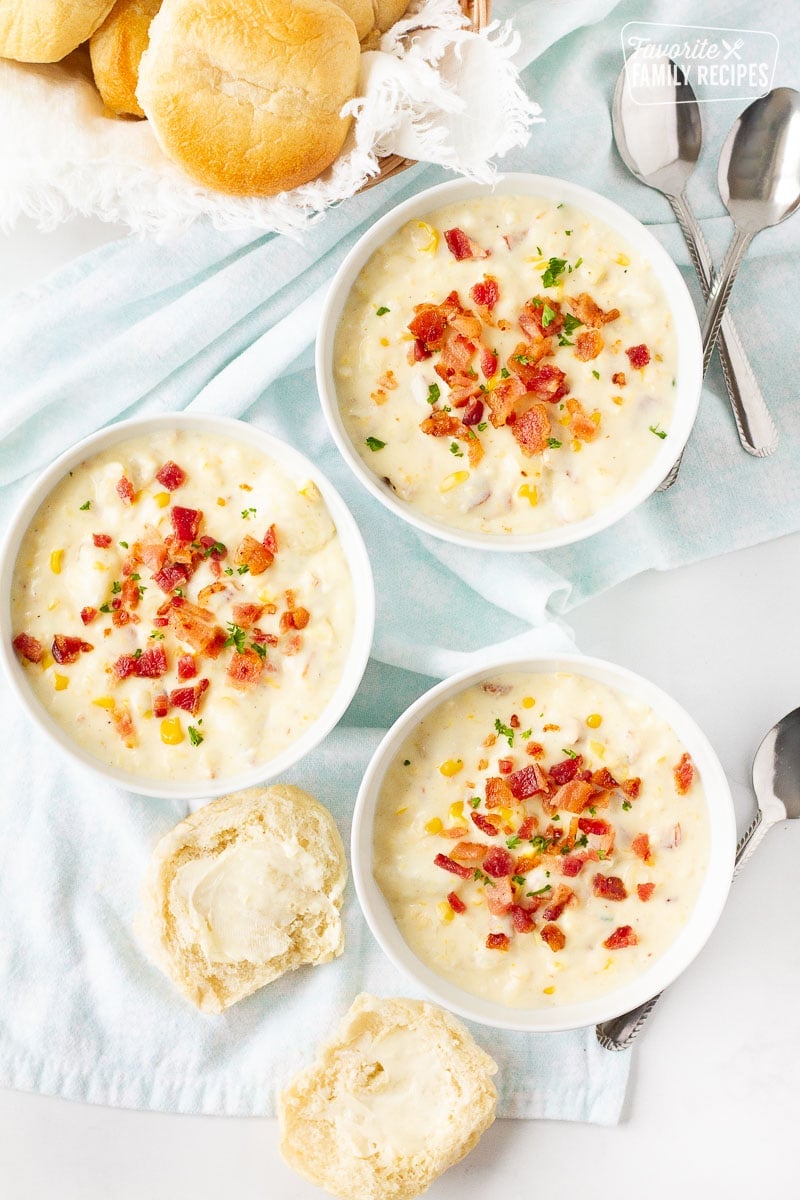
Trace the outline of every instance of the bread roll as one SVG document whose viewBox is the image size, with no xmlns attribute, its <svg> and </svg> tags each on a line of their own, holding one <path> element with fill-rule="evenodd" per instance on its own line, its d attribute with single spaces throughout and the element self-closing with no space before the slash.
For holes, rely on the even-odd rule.
<svg viewBox="0 0 800 1200">
<path fill-rule="evenodd" d="M 240 195 L 271 195 L 297 186 L 318 176 L 339 154 L 351 122 L 339 115 L 342 107 L 356 92 L 360 57 L 358 37 L 352 20 L 331 0 L 165 0 L 150 29 L 150 44 L 140 63 L 138 99 L 165 154 L 198 181 L 221 192 Z"/>
<path fill-rule="evenodd" d="M 380 32 L 385 32 L 406 13 L 410 0 L 372 0 L 374 15 L 374 24 Z"/>
<path fill-rule="evenodd" d="M 368 40 L 370 48 L 378 43 L 379 36 L 404 15 L 409 5 L 409 0 L 334 0 L 351 18 L 355 24 L 359 39 L 362 43 Z"/>
<path fill-rule="evenodd" d="M 59 61 L 89 37 L 106 17 L 113 5 L 113 0 L 0 0 L 0 57 L 29 62 L 44 63 Z"/>
<path fill-rule="evenodd" d="M 112 10 L 91 38 L 89 48 L 94 79 L 105 105 L 113 112 L 119 115 L 145 116 L 136 96 L 140 60 L 148 44 L 150 24 L 161 6 L 161 0 L 117 0 Z"/>
<path fill-rule="evenodd" d="M 283 974 L 302 965 L 327 962 L 341 953 L 344 944 L 340 913 L 347 871 L 344 849 L 332 816 L 321 804 L 295 786 L 275 785 L 268 788 L 252 788 L 215 800 L 180 823 L 157 844 L 145 886 L 136 930 L 150 958 L 188 999 L 204 1012 L 220 1012 Z"/>
<path fill-rule="evenodd" d="M 296 1076 L 278 1099 L 281 1154 L 301 1176 L 343 1200 L 406 1200 L 425 1191 L 439 1175 L 466 1156 L 494 1120 L 497 1096 L 491 1077 L 497 1069 L 495 1062 L 476 1045 L 467 1029 L 448 1013 L 428 1003 L 406 999 L 380 999 L 365 993 L 358 996 L 330 1042 L 320 1048 L 316 1062 Z"/>
</svg>

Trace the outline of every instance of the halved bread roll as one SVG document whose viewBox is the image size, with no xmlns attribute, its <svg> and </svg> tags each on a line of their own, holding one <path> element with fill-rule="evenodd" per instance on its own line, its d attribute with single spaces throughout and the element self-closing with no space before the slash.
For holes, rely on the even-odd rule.
<svg viewBox="0 0 800 1200">
<path fill-rule="evenodd" d="M 148 46 L 150 25 L 161 5 L 161 0 L 117 0 L 112 10 L 91 38 L 89 48 L 94 79 L 105 105 L 115 114 L 145 117 L 136 97 L 140 59 Z"/>
<path fill-rule="evenodd" d="M 344 104 L 356 94 L 360 59 L 359 39 L 352 19 L 332 0 L 165 0 L 150 29 L 150 44 L 140 63 L 137 96 L 164 153 L 200 183 L 227 194 L 269 195 L 301 185 L 319 175 L 339 155 L 351 121 L 339 115 Z"/>
<path fill-rule="evenodd" d="M 29 62 L 44 63 L 59 61 L 89 37 L 106 17 L 113 5 L 114 0 L 0 0 L 0 57 Z"/>
<path fill-rule="evenodd" d="M 466 1027 L 448 1013 L 428 1003 L 407 999 L 380 999 L 365 993 L 358 996 L 330 1041 L 319 1049 L 317 1060 L 290 1082 L 278 1101 L 281 1152 L 288 1164 L 306 1179 L 343 1200 L 409 1200 L 427 1189 L 439 1175 L 466 1156 L 495 1118 L 497 1094 L 491 1078 L 497 1070 L 495 1062 L 476 1045 Z"/>
<path fill-rule="evenodd" d="M 137 932 L 145 950 L 183 995 L 204 1012 L 220 1012 L 283 974 L 303 965 L 326 963 L 343 952 L 343 934 L 340 914 L 347 871 L 344 849 L 332 815 L 310 795 L 291 785 L 274 785 L 268 788 L 253 788 L 219 798 L 181 822 L 157 844 L 145 885 Z"/>
</svg>

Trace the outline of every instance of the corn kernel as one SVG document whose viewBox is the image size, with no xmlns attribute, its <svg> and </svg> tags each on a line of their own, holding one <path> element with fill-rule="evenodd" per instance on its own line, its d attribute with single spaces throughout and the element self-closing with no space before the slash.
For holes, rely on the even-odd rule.
<svg viewBox="0 0 800 1200">
<path fill-rule="evenodd" d="M 164 744 L 171 745 L 177 745 L 183 740 L 184 736 L 182 727 L 179 718 L 164 718 L 161 723 L 160 730 L 161 739 Z"/>
<path fill-rule="evenodd" d="M 439 834 L 443 828 L 443 823 L 439 817 L 433 817 L 424 825 L 425 831 L 431 834 Z"/>
<path fill-rule="evenodd" d="M 551 995 L 555 993 L 555 987 L 551 985 L 543 989 L 544 994 Z"/>
<path fill-rule="evenodd" d="M 586 723 L 589 728 L 595 729 L 599 728 L 602 723 L 602 715 L 598 713 L 593 713 L 586 717 Z"/>
<path fill-rule="evenodd" d="M 415 238 L 415 244 L 417 249 L 421 252 L 435 254 L 438 248 L 440 239 L 439 232 L 427 222 L 419 221 L 416 224 L 418 229 L 421 231 L 422 237 Z"/>
<path fill-rule="evenodd" d="M 512 818 L 512 813 L 510 809 L 506 807 L 500 807 L 497 811 L 501 821 L 504 824 L 508 824 Z"/>
<path fill-rule="evenodd" d="M 535 706 L 535 698 L 527 696 L 522 699 L 522 708 L 529 709 Z"/>
<path fill-rule="evenodd" d="M 380 344 L 384 347 L 390 347 L 390 342 L 388 338 L 384 336 L 380 338 Z"/>
<path fill-rule="evenodd" d="M 49 562 L 51 572 L 57 575 L 61 573 L 64 552 L 63 549 L 58 549 L 51 552 Z"/>
<path fill-rule="evenodd" d="M 626 267 L 630 265 L 630 259 L 627 255 L 623 253 L 619 253 L 614 261 L 619 265 Z"/>
<path fill-rule="evenodd" d="M 148 720 L 152 719 L 153 715 L 152 709 L 145 709 L 141 714 L 144 719 Z"/>
<path fill-rule="evenodd" d="M 469 471 L 460 470 L 452 473 L 446 476 L 441 482 L 439 486 L 440 492 L 447 492 L 464 483 L 469 477 Z"/>
<path fill-rule="evenodd" d="M 597 426 L 599 426 L 601 419 L 601 414 L 599 410 L 594 410 L 590 415 L 590 420 Z"/>
<path fill-rule="evenodd" d="M 615 405 L 620 406 L 624 405 L 624 401 L 623 397 L 619 395 L 612 396 L 612 401 Z"/>
<path fill-rule="evenodd" d="M 46 669 L 53 665 L 55 660 L 50 652 L 45 652 L 42 658 L 41 663 L 42 668 Z"/>
<path fill-rule="evenodd" d="M 604 965 L 603 970 L 607 970 L 611 967 L 613 966 L 613 959 L 609 958 Z"/>
<path fill-rule="evenodd" d="M 573 439 L 571 443 L 571 447 L 574 452 L 580 452 L 582 448 L 582 442 L 577 439 Z"/>
<path fill-rule="evenodd" d="M 401 815 L 408 811 L 407 810 L 408 806 L 400 806 L 396 811 L 396 815 L 400 816 Z"/>
<path fill-rule="evenodd" d="M 443 901 L 438 903 L 437 907 L 439 912 L 441 921 L 444 923 L 448 923 L 453 920 L 455 914 L 448 902 Z"/>
<path fill-rule="evenodd" d="M 97 560 L 94 564 L 94 569 L 101 571 L 105 571 L 108 569 L 107 564 L 101 562 Z"/>
<path fill-rule="evenodd" d="M 589 742 L 589 748 L 595 756 L 601 759 L 605 759 L 606 748 L 604 744 L 593 740 Z"/>
<path fill-rule="evenodd" d="M 457 821 L 462 821 L 464 818 L 464 801 L 458 801 L 451 804 L 449 811 L 449 815 L 452 820 Z"/>
<path fill-rule="evenodd" d="M 518 490 L 518 495 L 523 498 L 527 498 L 532 508 L 538 504 L 538 491 L 536 487 L 527 483 L 523 483 Z"/>
<path fill-rule="evenodd" d="M 170 501 L 170 496 L 168 492 L 161 492 L 154 494 L 153 498 L 156 504 L 160 507 L 166 507 Z"/>
<path fill-rule="evenodd" d="M 218 497 L 216 501 L 217 505 L 221 507 L 225 507 L 226 505 L 226 500 L 222 497 Z"/>
<path fill-rule="evenodd" d="M 55 672 L 53 677 L 54 687 L 55 691 L 61 691 L 66 690 L 69 684 L 69 678 L 66 676 Z"/>
<path fill-rule="evenodd" d="M 58 598 L 54 598 L 47 606 L 48 610 L 52 612 L 59 607 L 60 602 Z"/>
<path fill-rule="evenodd" d="M 463 760 L 459 759 L 449 759 L 443 762 L 439 768 L 441 774 L 446 777 L 452 777 L 459 773 L 463 768 Z"/>
<path fill-rule="evenodd" d="M 97 697 L 92 702 L 92 704 L 98 707 L 108 710 L 113 710 L 115 707 L 115 699 L 109 696 Z"/>
</svg>

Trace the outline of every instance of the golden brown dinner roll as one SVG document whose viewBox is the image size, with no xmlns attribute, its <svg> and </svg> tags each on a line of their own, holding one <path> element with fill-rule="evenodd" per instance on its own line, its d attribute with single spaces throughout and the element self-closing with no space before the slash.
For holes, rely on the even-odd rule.
<svg viewBox="0 0 800 1200">
<path fill-rule="evenodd" d="M 334 2 L 348 14 L 355 25 L 359 40 L 365 38 L 373 29 L 375 25 L 373 5 L 373 0 L 334 0 Z"/>
<path fill-rule="evenodd" d="M 466 1156 L 494 1120 L 497 1096 L 491 1077 L 497 1070 L 495 1062 L 476 1045 L 467 1029 L 448 1013 L 428 1003 L 406 999 L 382 999 L 366 994 L 358 996 L 331 1040 L 320 1048 L 316 1061 L 292 1080 L 278 1100 L 281 1154 L 301 1176 L 343 1200 L 409 1200 L 427 1189 L 439 1175 Z"/>
<path fill-rule="evenodd" d="M 351 121 L 340 116 L 341 107 L 356 93 L 360 53 L 354 22 L 331 0 L 165 0 L 151 27 L 149 47 L 141 60 L 137 95 L 165 154 L 201 183 L 223 192 L 240 195 L 269 195 L 301 185 L 321 173 L 339 154 Z"/>
<path fill-rule="evenodd" d="M 43 63 L 59 61 L 89 37 L 105 18 L 113 4 L 113 0 L 0 0 L 0 56 L 20 61 Z"/>
<path fill-rule="evenodd" d="M 382 32 L 386 31 L 404 15 L 409 5 L 410 0 L 371 0 L 374 12 L 374 25 Z"/>
<path fill-rule="evenodd" d="M 149 957 L 190 1001 L 203 1011 L 219 1012 L 287 972 L 303 965 L 328 962 L 343 951 L 343 935 L 340 914 L 347 871 L 343 845 L 331 814 L 312 797 L 294 786 L 276 785 L 266 788 L 253 788 L 219 798 L 181 822 L 157 844 L 145 884 L 136 931 Z"/>
<path fill-rule="evenodd" d="M 106 106 L 115 113 L 143 117 L 144 113 L 136 97 L 140 59 L 148 44 L 150 24 L 161 6 L 161 0 L 116 0 L 113 9 L 91 37 L 89 49 L 95 82 Z"/>
<path fill-rule="evenodd" d="M 377 45 L 381 33 L 389 29 L 406 11 L 410 0 L 334 0 L 351 18 L 355 24 L 359 39 L 362 43 L 368 40 L 370 49 Z"/>
</svg>

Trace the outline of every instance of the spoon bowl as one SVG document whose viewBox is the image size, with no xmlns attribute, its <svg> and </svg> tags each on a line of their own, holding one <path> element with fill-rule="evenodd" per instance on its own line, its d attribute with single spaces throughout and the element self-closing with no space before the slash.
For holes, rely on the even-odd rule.
<svg viewBox="0 0 800 1200">
<path fill-rule="evenodd" d="M 718 175 L 719 191 L 736 225 L 743 231 L 754 235 L 765 228 L 779 223 L 794 213 L 800 204 L 800 92 L 782 86 L 751 104 L 734 123 L 721 152 Z"/>
</svg>

